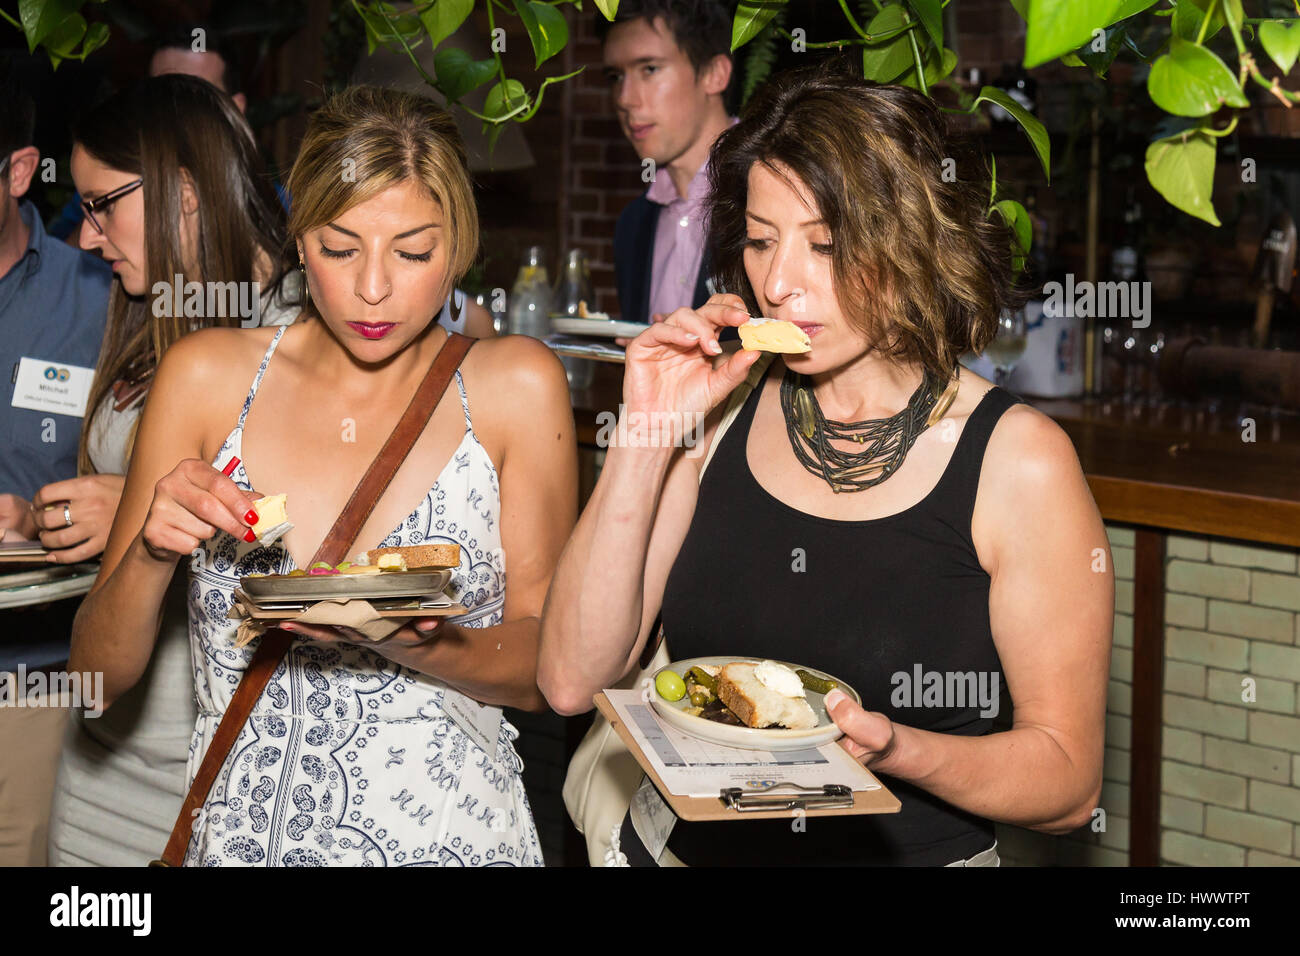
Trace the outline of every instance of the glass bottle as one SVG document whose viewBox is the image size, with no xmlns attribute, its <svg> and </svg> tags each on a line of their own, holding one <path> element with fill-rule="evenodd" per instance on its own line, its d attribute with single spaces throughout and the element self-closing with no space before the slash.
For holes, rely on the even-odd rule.
<svg viewBox="0 0 1300 956">
<path fill-rule="evenodd" d="M 579 316 L 579 303 L 584 302 L 588 312 L 596 311 L 595 295 L 585 254 L 579 249 L 572 249 L 567 254 L 564 269 L 556 284 L 553 297 L 553 307 L 556 313 L 575 317 Z"/>
<path fill-rule="evenodd" d="M 567 253 L 563 270 L 554 289 L 552 302 L 555 313 L 575 317 L 579 317 L 579 303 L 584 303 L 587 312 L 596 311 L 595 295 L 585 254 L 579 249 L 572 249 Z M 570 387 L 576 389 L 582 389 L 590 386 L 594 377 L 594 364 L 592 360 L 569 356 L 561 356 Z"/>
<path fill-rule="evenodd" d="M 543 263 L 543 251 L 541 246 L 532 246 L 526 251 L 510 296 L 507 314 L 507 330 L 512 334 L 521 334 L 543 339 L 551 333 L 549 314 L 552 298 L 547 270 Z"/>
</svg>

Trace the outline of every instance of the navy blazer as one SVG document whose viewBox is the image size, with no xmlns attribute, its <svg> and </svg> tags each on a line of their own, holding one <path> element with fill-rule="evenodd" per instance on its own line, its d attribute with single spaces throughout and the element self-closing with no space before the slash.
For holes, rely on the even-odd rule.
<svg viewBox="0 0 1300 956">
<path fill-rule="evenodd" d="M 649 199 L 643 194 L 631 202 L 621 213 L 616 225 L 614 241 L 614 252 L 617 289 L 622 320 L 643 323 L 650 323 L 649 301 L 655 238 L 660 212 L 663 207 Z M 703 305 L 709 297 L 707 283 L 709 276 L 708 252 L 706 248 L 696 282 L 692 304 L 693 309 Z"/>
</svg>

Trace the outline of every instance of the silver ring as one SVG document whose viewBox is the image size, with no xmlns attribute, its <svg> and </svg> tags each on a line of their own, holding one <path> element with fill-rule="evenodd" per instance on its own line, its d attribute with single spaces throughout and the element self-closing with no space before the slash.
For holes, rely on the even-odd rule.
<svg viewBox="0 0 1300 956">
<path fill-rule="evenodd" d="M 63 507 L 65 526 L 71 528 L 73 524 L 70 513 L 70 502 L 64 502 Z"/>
</svg>

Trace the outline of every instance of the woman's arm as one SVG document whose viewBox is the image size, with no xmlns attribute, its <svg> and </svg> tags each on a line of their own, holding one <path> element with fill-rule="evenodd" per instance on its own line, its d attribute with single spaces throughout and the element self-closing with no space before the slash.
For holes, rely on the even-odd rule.
<svg viewBox="0 0 1300 956">
<path fill-rule="evenodd" d="M 624 410 L 619 424 L 629 426 L 626 444 L 615 430 L 599 481 L 560 560 L 544 612 L 538 682 L 554 710 L 566 715 L 590 711 L 594 693 L 619 681 L 636 663 L 659 611 L 667 578 L 690 524 L 697 498 L 699 465 L 695 455 L 707 449 L 722 401 L 744 378 L 759 352 L 738 352 L 717 360 L 716 333 L 723 325 L 739 325 L 749 318 L 738 296 L 716 296 L 698 311 L 682 309 L 644 332 L 629 345 L 624 380 Z M 713 413 L 703 439 L 689 458 L 680 440 L 682 429 L 707 413 Z M 671 432 L 637 429 L 635 415 L 657 413 L 677 416 Z"/>
<path fill-rule="evenodd" d="M 163 598 L 178 561 L 221 528 L 242 538 L 252 522 L 244 520 L 253 498 L 201 459 L 205 409 L 221 408 L 222 403 L 212 399 L 229 389 L 224 380 L 230 373 L 229 352 L 216 346 L 231 330 L 214 330 L 185 337 L 168 350 L 157 372 L 141 420 L 130 467 L 96 582 L 78 610 L 73 632 L 69 668 L 104 673 L 105 708 L 134 685 L 144 672 L 158 635 Z"/>
<path fill-rule="evenodd" d="M 547 705 L 537 685 L 538 632 L 543 603 L 558 557 L 575 523 L 577 500 L 577 456 L 574 424 L 564 367 L 549 349 L 534 340 L 516 336 L 493 343 L 490 359 L 495 372 L 493 393 L 502 397 L 490 410 L 486 401 L 481 404 L 475 418 L 507 435 L 498 468 L 501 503 L 500 526 L 507 584 L 502 624 L 480 629 L 440 624 L 429 643 L 410 647 L 399 641 L 379 646 L 379 651 L 398 663 L 437 677 L 480 702 L 544 711 Z"/>
<path fill-rule="evenodd" d="M 919 730 L 864 711 L 846 698 L 834 706 L 834 719 L 845 730 L 844 747 L 875 770 L 921 786 L 954 806 L 986 818 L 1059 835 L 1087 824 L 1100 797 L 1107 685 L 1114 610 L 1113 570 L 1106 532 L 1068 436 L 1046 416 L 1026 406 L 1014 406 L 998 422 L 986 452 L 973 531 L 976 540 L 991 540 L 993 559 L 989 603 L 991 629 L 1015 710 L 1012 730 L 973 738 Z"/>
</svg>

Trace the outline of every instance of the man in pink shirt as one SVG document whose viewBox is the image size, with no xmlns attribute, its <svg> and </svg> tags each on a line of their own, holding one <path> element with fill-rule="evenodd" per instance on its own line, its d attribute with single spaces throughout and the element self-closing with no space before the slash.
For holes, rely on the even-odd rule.
<svg viewBox="0 0 1300 956">
<path fill-rule="evenodd" d="M 705 253 L 706 237 L 700 213 L 708 193 L 708 153 L 718 135 L 734 122 L 724 105 L 734 66 L 730 55 L 731 15 L 717 0 L 622 0 L 615 21 L 604 28 L 604 63 L 620 125 L 652 178 L 647 192 L 623 210 L 616 227 L 614 246 L 621 319 L 640 322 L 660 321 L 675 309 L 703 305 L 711 291 Z"/>
</svg>

